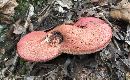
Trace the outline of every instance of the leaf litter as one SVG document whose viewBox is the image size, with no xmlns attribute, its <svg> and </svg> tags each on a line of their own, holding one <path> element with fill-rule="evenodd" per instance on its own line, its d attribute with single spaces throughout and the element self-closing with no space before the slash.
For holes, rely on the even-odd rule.
<svg viewBox="0 0 130 80">
<path fill-rule="evenodd" d="M 67 1 L 59 0 L 56 1 L 54 0 L 47 1 L 43 0 L 18 0 L 17 2 L 14 0 L 2 0 L 2 2 L 0 2 L 0 16 L 2 16 L 0 19 L 0 75 L 0 79 L 18 79 L 45 80 L 84 80 L 88 79 L 103 80 L 125 80 L 123 79 L 129 80 L 130 78 L 130 31 L 129 20 L 130 22 L 129 13 L 130 8 L 129 5 L 129 1 L 127 0 L 72 0 L 74 1 L 66 0 Z M 34 30 L 40 30 L 47 31 L 62 23 L 72 23 L 76 21 L 78 19 L 84 16 L 91 16 L 98 17 L 104 20 L 110 25 L 113 30 L 113 35 L 111 43 L 105 48 L 101 51 L 95 53 L 97 54 L 83 55 L 75 55 L 77 56 L 72 55 L 64 54 L 48 62 L 29 62 L 25 61 L 18 57 L 16 47 L 16 45 L 20 38 L 26 34 Z"/>
</svg>

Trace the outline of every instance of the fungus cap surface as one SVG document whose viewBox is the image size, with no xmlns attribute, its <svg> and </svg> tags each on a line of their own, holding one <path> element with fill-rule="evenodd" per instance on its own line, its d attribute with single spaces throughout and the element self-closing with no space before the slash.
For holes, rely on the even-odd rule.
<svg viewBox="0 0 130 80">
<path fill-rule="evenodd" d="M 19 42 L 17 44 L 17 48 L 18 54 L 20 57 L 26 59 L 24 60 L 33 61 L 41 61 L 39 62 L 43 61 L 44 62 L 52 59 L 59 55 L 58 48 L 59 50 L 59 46 L 53 47 L 48 44 L 44 41 L 44 39 L 47 34 L 48 33 L 46 33 L 42 31 L 35 31 L 33 32 L 32 32 L 28 34 L 21 38 Z"/>
<path fill-rule="evenodd" d="M 101 19 L 101 23 L 94 23 L 96 22 L 92 20 L 86 24 L 85 23 L 85 27 L 81 28 L 76 26 L 70 25 L 66 25 L 64 24 L 55 28 L 53 31 L 58 31 L 62 33 L 64 39 L 62 43 L 61 44 L 60 50 L 65 53 L 77 55 L 82 54 L 88 54 L 96 52 L 104 48 L 108 45 L 111 40 L 112 35 L 112 31 L 108 24 L 107 24 L 103 21 Z M 83 24 L 82 26 L 84 26 Z"/>
</svg>

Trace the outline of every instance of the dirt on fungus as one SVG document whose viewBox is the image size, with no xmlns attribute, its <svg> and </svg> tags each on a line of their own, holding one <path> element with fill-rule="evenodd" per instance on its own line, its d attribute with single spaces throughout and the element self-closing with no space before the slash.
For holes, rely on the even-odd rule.
<svg viewBox="0 0 130 80">
<path fill-rule="evenodd" d="M 123 7 L 128 4 L 121 5 L 121 8 L 117 7 L 119 2 L 122 1 L 123 3 L 127 3 L 130 1 L 126 0 L 63 0 L 17 0 L 18 6 L 14 8 L 16 9 L 13 8 L 14 15 L 10 17 L 8 15 L 0 13 L 1 18 L 0 19 L 0 79 L 3 80 L 58 80 L 129 80 L 130 78 L 130 68 L 129 64 L 130 56 L 130 31 L 129 18 L 128 14 L 124 15 L 123 13 L 129 13 L 129 7 Z M 16 45 L 21 38 L 26 34 L 33 31 L 45 31 L 47 32 L 57 26 L 67 22 L 77 22 L 78 18 L 79 19 L 83 17 L 97 17 L 103 20 L 111 26 L 113 34 L 112 39 L 110 43 L 107 47 L 102 50 L 95 53 L 96 54 L 83 55 L 79 55 L 63 54 L 54 59 L 47 62 L 30 62 L 26 61 L 21 58 L 19 58 L 17 54 Z M 118 15 L 117 17 L 118 19 L 115 18 L 110 16 L 110 11 L 112 11 L 114 6 L 114 10 L 124 11 L 120 13 L 124 16 L 119 17 L 121 18 L 120 20 Z M 19 34 L 12 33 L 15 31 L 13 30 L 19 31 L 19 29 L 23 32 Z M 20 18 L 21 20 L 18 26 L 13 26 Z M 35 45 L 33 45 L 29 47 L 33 47 Z M 15 0 L 9 0 L 12 1 L 17 1 Z M 9 4 L 9 6 L 13 6 L 11 5 Z"/>
</svg>

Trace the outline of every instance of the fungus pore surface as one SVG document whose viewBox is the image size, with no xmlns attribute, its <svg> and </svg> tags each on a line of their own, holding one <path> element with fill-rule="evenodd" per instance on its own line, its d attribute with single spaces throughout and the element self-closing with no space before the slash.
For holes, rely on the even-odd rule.
<svg viewBox="0 0 130 80">
<path fill-rule="evenodd" d="M 68 25 L 62 24 L 64 25 L 59 26 L 52 30 L 53 31 L 57 31 L 61 33 L 62 33 L 64 39 L 62 43 L 61 42 L 61 46 L 60 48 L 61 52 L 65 52 L 64 53 L 77 55 L 82 54 L 88 54 L 96 52 L 106 47 L 109 43 L 111 41 L 112 33 L 111 27 L 102 20 L 97 18 L 93 18 L 92 17 L 88 18 L 82 18 L 73 25 Z"/>
<path fill-rule="evenodd" d="M 40 61 L 45 62 L 54 58 L 60 54 L 58 51 L 59 50 L 59 46 L 58 45 L 54 46 L 50 45 L 46 40 L 47 33 L 46 33 L 43 31 L 36 31 L 32 32 L 28 34 L 21 38 L 17 45 L 17 49 L 19 56 L 25 59 L 25 60 L 32 61 L 38 61 L 38 62 Z"/>
</svg>

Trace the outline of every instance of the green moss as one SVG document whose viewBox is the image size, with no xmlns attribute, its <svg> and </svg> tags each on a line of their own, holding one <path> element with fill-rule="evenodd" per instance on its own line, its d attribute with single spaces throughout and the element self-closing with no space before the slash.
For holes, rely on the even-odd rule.
<svg viewBox="0 0 130 80">
<path fill-rule="evenodd" d="M 14 17 L 16 19 L 25 17 L 27 11 L 29 6 L 29 4 L 28 0 L 17 0 L 17 1 L 19 5 L 15 8 L 15 12 Z"/>
<path fill-rule="evenodd" d="M 15 8 L 15 12 L 14 19 L 25 18 L 26 15 L 29 8 L 29 4 L 32 4 L 34 6 L 35 10 L 36 13 L 38 9 L 39 11 L 40 7 L 41 9 L 43 5 L 47 3 L 47 0 L 17 0 L 17 1 L 19 5 Z"/>
</svg>

